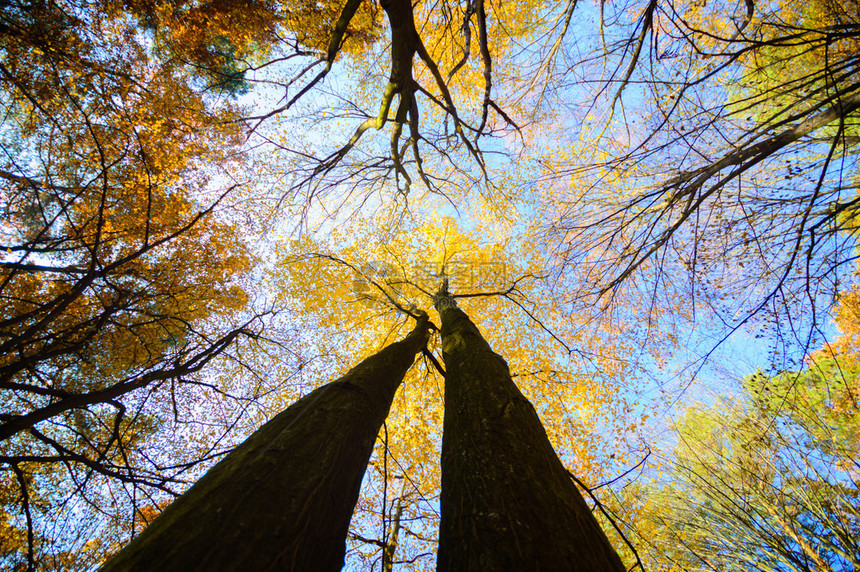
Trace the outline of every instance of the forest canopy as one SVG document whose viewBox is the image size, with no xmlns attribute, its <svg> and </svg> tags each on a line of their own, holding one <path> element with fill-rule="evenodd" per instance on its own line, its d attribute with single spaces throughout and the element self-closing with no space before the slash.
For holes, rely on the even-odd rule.
<svg viewBox="0 0 860 572">
<path fill-rule="evenodd" d="M 607 531 L 628 564 L 667 571 L 730 566 L 725 553 L 740 550 L 776 569 L 850 569 L 850 539 L 860 535 L 857 454 L 857 244 L 860 83 L 860 8 L 856 1 L 552 2 L 358 0 L 214 1 L 19 0 L 0 5 L 0 565 L 11 570 L 95 570 L 221 457 L 280 410 L 410 331 L 443 282 L 509 366 L 512 379 L 534 406 L 560 459 L 586 489 Z M 444 374 L 437 335 L 406 376 L 377 442 L 351 524 L 346 562 L 353 569 L 433 569 L 438 535 Z M 745 543 L 770 532 L 782 541 L 753 551 Z M 731 485 L 719 491 L 702 474 L 717 475 Z"/>
</svg>

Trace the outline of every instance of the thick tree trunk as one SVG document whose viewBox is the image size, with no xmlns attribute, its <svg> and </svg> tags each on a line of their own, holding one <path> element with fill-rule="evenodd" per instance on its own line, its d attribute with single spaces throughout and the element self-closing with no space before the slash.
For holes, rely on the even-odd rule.
<svg viewBox="0 0 860 572">
<path fill-rule="evenodd" d="M 388 412 L 395 392 L 428 337 L 428 322 L 423 319 L 405 339 L 393 344 L 356 366 L 340 379 L 310 393 L 268 422 L 201 478 L 104 567 L 104 571 L 226 571 L 247 570 L 338 571 L 344 566 L 345 540 L 359 489 L 378 432 Z"/>
<path fill-rule="evenodd" d="M 437 570 L 486 572 L 519 570 L 603 572 L 624 572 L 624 567 L 552 448 L 534 408 L 513 383 L 506 361 L 492 351 L 474 324 L 446 295 L 436 302 L 441 317 L 443 355 L 446 366 L 445 403 L 441 468 L 442 472 L 441 517 Z"/>
</svg>

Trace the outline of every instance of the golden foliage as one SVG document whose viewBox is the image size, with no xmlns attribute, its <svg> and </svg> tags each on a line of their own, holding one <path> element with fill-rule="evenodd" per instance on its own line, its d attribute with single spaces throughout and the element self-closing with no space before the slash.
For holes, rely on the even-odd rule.
<svg viewBox="0 0 860 572">
<path fill-rule="evenodd" d="M 335 364 L 332 377 L 411 329 L 409 313 L 432 310 L 432 300 L 444 273 L 459 304 L 481 329 L 494 351 L 506 359 L 517 384 L 535 406 L 552 443 L 566 465 L 592 483 L 611 477 L 617 467 L 633 462 L 622 437 L 635 433 L 643 422 L 633 414 L 629 391 L 635 383 L 635 372 L 626 357 L 629 350 L 608 332 L 596 332 L 577 327 L 577 316 L 567 316 L 549 306 L 534 303 L 545 294 L 542 255 L 527 232 L 497 223 L 478 224 L 466 230 L 453 219 L 439 214 L 424 221 L 406 221 L 399 228 L 372 220 L 355 220 L 331 232 L 325 241 L 308 238 L 281 243 L 276 268 L 268 279 L 272 289 L 311 326 L 319 329 L 312 342 Z M 440 481 L 438 460 L 442 435 L 444 380 L 427 357 L 419 357 L 397 394 L 370 468 L 371 482 L 359 502 L 354 533 L 367 539 L 378 535 L 378 515 L 382 510 L 382 492 L 386 489 L 388 504 L 399 494 L 403 501 L 403 516 L 423 538 L 434 538 L 438 516 L 432 500 L 438 498 Z M 411 554 L 434 548 L 413 536 L 407 552 Z M 438 356 L 441 352 L 437 335 L 430 342 L 430 350 Z M 358 543 L 356 550 L 374 550 Z M 562 344 L 576 349 L 568 353 Z"/>
</svg>

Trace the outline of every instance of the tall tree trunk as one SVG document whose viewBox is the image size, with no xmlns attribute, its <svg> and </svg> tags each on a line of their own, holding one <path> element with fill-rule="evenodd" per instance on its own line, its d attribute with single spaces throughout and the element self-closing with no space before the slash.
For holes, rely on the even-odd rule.
<svg viewBox="0 0 860 572">
<path fill-rule="evenodd" d="M 151 571 L 247 571 L 290 570 L 338 571 L 343 567 L 347 531 L 373 445 L 397 389 L 418 352 L 425 346 L 429 331 L 426 317 L 402 340 L 369 357 L 338 380 L 312 392 L 269 421 L 207 473 L 104 567 L 104 572 Z"/>
<path fill-rule="evenodd" d="M 519 570 L 603 572 L 624 572 L 624 567 L 551 446 L 534 408 L 513 383 L 506 361 L 493 352 L 476 327 L 447 295 L 440 295 L 436 306 L 440 313 L 443 356 L 446 365 L 445 402 L 441 467 L 442 473 L 441 518 L 437 571 L 475 571 L 485 572 Z"/>
</svg>

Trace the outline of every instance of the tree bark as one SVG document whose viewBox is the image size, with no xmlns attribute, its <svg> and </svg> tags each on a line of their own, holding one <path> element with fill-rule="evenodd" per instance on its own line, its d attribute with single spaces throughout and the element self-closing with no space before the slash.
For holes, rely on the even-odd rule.
<svg viewBox="0 0 860 572">
<path fill-rule="evenodd" d="M 441 572 L 470 570 L 484 572 L 518 570 L 612 572 L 625 572 L 623 565 L 557 456 L 533 407 L 514 384 L 505 360 L 493 352 L 476 327 L 448 296 L 440 296 L 436 304 L 441 317 L 443 358 L 446 365 L 445 404 L 441 466 L 441 519 L 437 569 Z"/>
<path fill-rule="evenodd" d="M 268 422 L 201 478 L 107 564 L 103 571 L 217 571 L 254 570 L 337 571 L 343 567 L 348 527 L 374 442 L 402 378 L 428 340 L 428 320 L 422 319 L 408 336 L 371 356 L 336 381 L 313 391 Z"/>
</svg>

